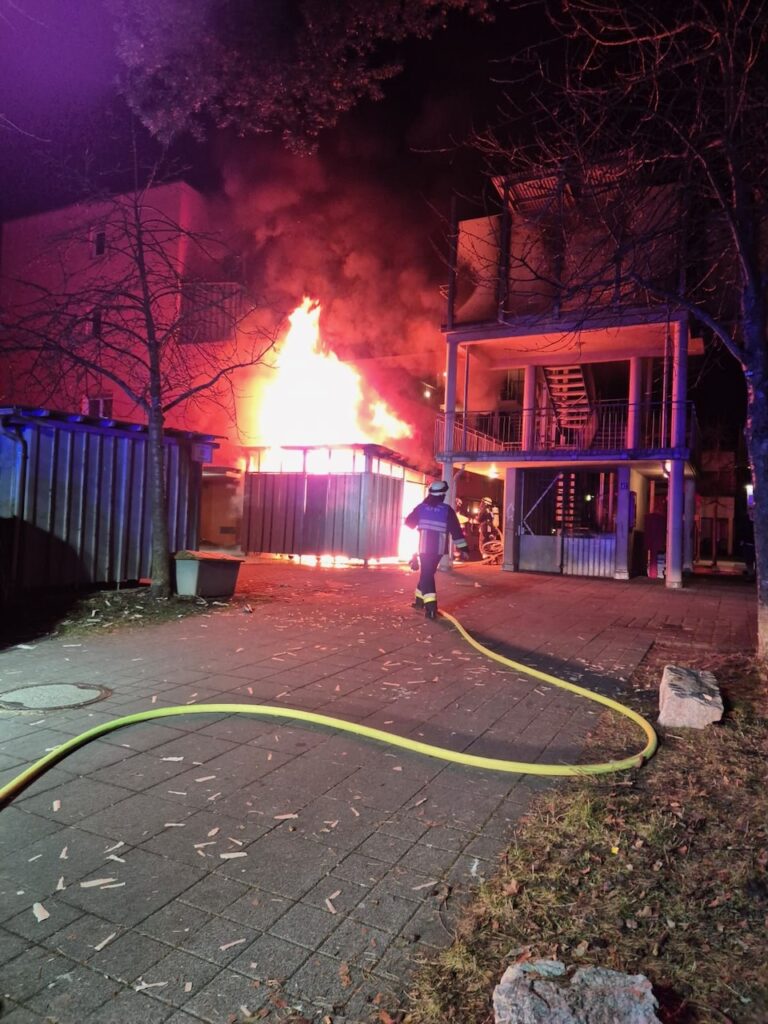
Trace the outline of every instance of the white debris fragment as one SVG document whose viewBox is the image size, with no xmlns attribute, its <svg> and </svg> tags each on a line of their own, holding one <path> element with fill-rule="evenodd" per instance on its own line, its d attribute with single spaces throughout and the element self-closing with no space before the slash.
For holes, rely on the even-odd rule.
<svg viewBox="0 0 768 1024">
<path fill-rule="evenodd" d="M 41 923 L 50 917 L 49 913 L 42 904 L 38 902 L 34 902 L 32 908 L 33 913 L 38 923 Z"/>
<path fill-rule="evenodd" d="M 197 783 L 200 783 L 216 779 L 218 777 L 215 775 L 210 775 L 206 776 L 200 777 L 193 780 Z"/>
<path fill-rule="evenodd" d="M 417 891 L 431 887 L 437 884 L 437 880 L 431 880 L 424 883 L 412 887 L 412 891 Z"/>
<path fill-rule="evenodd" d="M 185 993 L 189 993 L 193 990 L 193 986 L 192 982 L 188 981 L 184 983 L 184 991 Z"/>
<path fill-rule="evenodd" d="M 59 799 L 55 799 L 52 803 L 52 811 L 55 813 L 59 811 L 61 807 L 61 802 Z"/>
<path fill-rule="evenodd" d="M 125 859 L 118 856 L 114 854 L 109 854 L 106 859 L 112 860 L 112 861 L 123 864 L 125 863 Z"/>
<path fill-rule="evenodd" d="M 222 945 L 220 945 L 219 950 L 221 951 L 225 951 L 236 946 L 246 943 L 246 938 L 231 941 Z"/>
<path fill-rule="evenodd" d="M 141 980 L 134 987 L 134 991 L 139 992 L 152 988 L 164 987 L 168 985 L 167 981 L 162 982 L 148 983 Z"/>
<path fill-rule="evenodd" d="M 274 816 L 274 820 L 279 821 L 293 819 L 298 819 L 299 815 L 296 813 L 287 813 Z"/>
<path fill-rule="evenodd" d="M 68 846 L 64 846 L 61 851 L 59 857 L 59 859 L 64 860 L 68 859 Z"/>
<path fill-rule="evenodd" d="M 56 891 L 63 891 L 66 887 L 64 881 L 64 876 L 61 876 L 58 881 L 56 888 Z"/>
<path fill-rule="evenodd" d="M 217 835 L 219 833 L 220 829 L 219 827 L 214 827 L 207 832 L 207 837 L 210 838 Z"/>
<path fill-rule="evenodd" d="M 184 760 L 184 756 L 168 756 L 160 758 L 163 762 L 180 762 Z"/>
<path fill-rule="evenodd" d="M 126 842 L 122 841 L 118 841 L 118 842 L 104 851 L 105 854 L 108 854 L 124 846 Z"/>
<path fill-rule="evenodd" d="M 185 827 L 185 823 L 171 822 L 164 823 L 164 827 L 167 828 Z"/>
<path fill-rule="evenodd" d="M 99 878 L 81 882 L 80 883 L 80 888 L 91 888 L 105 885 L 116 882 L 118 880 L 110 876 L 105 878 Z"/>
<path fill-rule="evenodd" d="M 326 898 L 325 901 L 326 906 L 330 913 L 336 915 L 337 911 L 330 898 Z"/>
<path fill-rule="evenodd" d="M 95 951 L 99 952 L 105 948 L 116 936 L 118 932 L 113 932 L 95 946 L 93 947 Z"/>
<path fill-rule="evenodd" d="M 28 859 L 28 863 L 31 863 L 41 858 L 43 854 L 37 854 Z"/>
<path fill-rule="evenodd" d="M 224 853 L 220 854 L 220 859 L 233 859 L 237 858 L 246 857 L 247 853 L 243 851 L 236 852 L 232 852 Z"/>
</svg>

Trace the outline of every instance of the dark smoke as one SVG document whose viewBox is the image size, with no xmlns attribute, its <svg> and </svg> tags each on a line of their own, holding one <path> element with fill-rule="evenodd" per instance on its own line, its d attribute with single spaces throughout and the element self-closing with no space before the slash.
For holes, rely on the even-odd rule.
<svg viewBox="0 0 768 1024">
<path fill-rule="evenodd" d="M 294 156 L 269 144 L 233 148 L 223 161 L 223 180 L 233 226 L 244 234 L 248 257 L 247 272 L 255 290 L 264 297 L 277 318 L 292 311 L 306 294 L 322 304 L 321 331 L 325 345 L 342 360 L 353 363 L 367 383 L 403 418 L 414 424 L 414 438 L 409 442 L 399 441 L 392 446 L 422 466 L 432 466 L 433 420 L 441 397 L 436 394 L 429 405 L 423 397 L 424 382 L 442 383 L 445 348 L 439 328 L 446 308 L 440 290 L 447 276 L 433 241 L 442 232 L 424 199 L 374 177 L 365 165 L 351 159 Z"/>
</svg>

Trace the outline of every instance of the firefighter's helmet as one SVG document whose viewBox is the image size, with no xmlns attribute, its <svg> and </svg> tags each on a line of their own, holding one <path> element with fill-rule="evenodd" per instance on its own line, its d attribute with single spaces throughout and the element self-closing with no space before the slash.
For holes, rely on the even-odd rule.
<svg viewBox="0 0 768 1024">
<path fill-rule="evenodd" d="M 443 498 L 447 495 L 449 488 L 448 482 L 440 480 L 432 483 L 428 489 L 428 494 L 433 497 L 441 497 Z"/>
</svg>

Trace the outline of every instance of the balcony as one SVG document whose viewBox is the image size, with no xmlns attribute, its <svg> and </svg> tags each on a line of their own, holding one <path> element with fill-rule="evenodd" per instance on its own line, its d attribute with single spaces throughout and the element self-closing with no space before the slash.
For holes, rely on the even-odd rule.
<svg viewBox="0 0 768 1024">
<path fill-rule="evenodd" d="M 436 420 L 435 448 L 436 454 L 484 454 L 500 456 L 517 453 L 554 455 L 562 453 L 591 455 L 631 451 L 650 455 L 671 449 L 672 403 L 644 403 L 638 410 L 634 443 L 627 444 L 627 433 L 631 406 L 625 402 L 593 402 L 587 420 L 577 427 L 563 426 L 554 410 L 550 409 L 509 412 L 496 410 L 476 412 L 455 412 L 452 445 L 446 435 L 445 414 L 440 414 Z M 686 402 L 686 448 L 696 448 L 698 431 L 693 403 Z"/>
</svg>

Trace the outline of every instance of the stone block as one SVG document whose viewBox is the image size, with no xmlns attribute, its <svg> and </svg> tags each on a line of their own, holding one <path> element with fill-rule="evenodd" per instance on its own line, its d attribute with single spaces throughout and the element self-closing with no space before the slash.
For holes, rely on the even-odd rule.
<svg viewBox="0 0 768 1024">
<path fill-rule="evenodd" d="M 538 960 L 510 966 L 494 991 L 493 999 L 496 1024 L 617 1024 L 661 1024 L 655 1012 L 659 1005 L 652 993 L 650 981 L 644 975 L 627 975 L 600 967 L 581 967 L 570 976 L 562 961 Z"/>
<path fill-rule="evenodd" d="M 710 724 L 721 720 L 724 712 L 722 697 L 714 674 L 707 671 L 700 671 L 672 665 L 664 666 L 659 696 L 660 712 L 657 724 L 668 727 L 704 728 Z"/>
</svg>

